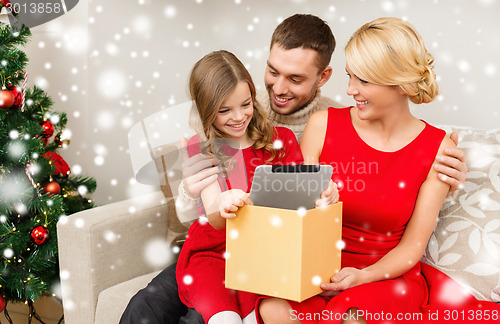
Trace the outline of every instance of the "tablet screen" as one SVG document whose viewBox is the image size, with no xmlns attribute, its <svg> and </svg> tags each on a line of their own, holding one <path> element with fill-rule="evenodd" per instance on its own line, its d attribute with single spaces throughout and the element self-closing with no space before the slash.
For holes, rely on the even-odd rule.
<svg viewBox="0 0 500 324">
<path fill-rule="evenodd" d="M 250 193 L 250 198 L 255 205 L 268 207 L 288 209 L 294 209 L 303 208 L 310 209 L 315 207 L 315 201 L 320 198 L 321 193 L 327 188 L 331 178 L 333 170 L 332 165 L 262 165 L 257 167 L 254 176 Z"/>
</svg>

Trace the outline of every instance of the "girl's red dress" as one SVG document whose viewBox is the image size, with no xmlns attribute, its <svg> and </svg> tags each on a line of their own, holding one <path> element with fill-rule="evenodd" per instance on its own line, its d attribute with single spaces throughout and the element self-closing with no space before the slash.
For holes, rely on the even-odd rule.
<svg viewBox="0 0 500 324">
<path fill-rule="evenodd" d="M 205 221 L 196 220 L 189 229 L 187 238 L 183 246 L 177 263 L 176 274 L 180 299 L 186 306 L 196 309 L 203 317 L 206 323 L 216 313 L 224 311 L 234 311 L 244 318 L 254 309 L 258 295 L 251 293 L 226 289 L 224 285 L 225 275 L 225 262 L 224 255 L 226 244 L 226 230 L 216 230 Z M 277 148 L 282 147 L 285 153 L 283 157 L 278 154 L 273 160 L 267 161 L 271 156 L 269 152 L 262 149 L 255 149 L 251 147 L 242 150 L 247 181 L 240 181 L 245 179 L 245 175 L 237 172 L 236 166 L 229 175 L 230 182 L 218 180 L 222 187 L 226 186 L 232 189 L 240 189 L 249 192 L 255 169 L 258 165 L 267 164 L 301 164 L 303 161 L 301 152 L 294 134 L 288 128 L 276 127 L 273 140 Z M 200 147 L 198 143 L 198 137 L 192 137 L 189 142 L 188 153 L 192 156 L 200 152 Z M 241 163 L 236 155 L 236 164 Z M 205 215 L 201 209 L 199 215 Z"/>
<path fill-rule="evenodd" d="M 333 180 L 338 184 L 340 199 L 343 203 L 343 223 L 342 236 L 345 246 L 342 252 L 342 267 L 353 267 L 361 269 L 375 263 L 399 243 L 413 211 L 420 186 L 426 178 L 434 161 L 445 132 L 426 123 L 425 128 L 416 138 L 404 147 L 394 152 L 379 151 L 371 147 L 360 138 L 352 124 L 349 108 L 337 109 L 329 107 L 327 131 L 320 159 L 320 164 L 329 164 L 334 167 Z M 495 313 L 498 322 L 500 306 L 494 303 L 477 300 L 454 281 L 438 270 L 426 264 L 419 262 L 401 277 L 365 284 L 348 289 L 333 297 L 325 297 L 315 296 L 300 303 L 288 301 L 292 308 L 291 319 L 299 319 L 303 323 L 340 323 L 347 310 L 354 307 L 358 308 L 368 323 L 434 323 L 459 322 L 476 323 L 479 315 L 470 315 L 470 311 L 487 311 L 491 316 Z"/>
</svg>

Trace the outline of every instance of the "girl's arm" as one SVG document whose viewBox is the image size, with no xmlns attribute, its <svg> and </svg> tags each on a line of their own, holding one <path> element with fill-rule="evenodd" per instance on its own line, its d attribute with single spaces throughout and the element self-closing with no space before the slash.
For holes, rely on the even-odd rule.
<svg viewBox="0 0 500 324">
<path fill-rule="evenodd" d="M 219 207 L 219 197 L 222 192 L 219 184 L 216 180 L 215 182 L 211 184 L 201 191 L 200 196 L 210 225 L 216 229 L 221 229 L 225 227 L 225 220 L 220 216 Z"/>
<path fill-rule="evenodd" d="M 238 189 L 233 189 L 222 192 L 219 184 L 216 182 L 201 191 L 201 198 L 207 215 L 208 221 L 212 227 L 218 230 L 224 229 L 226 226 L 226 219 L 235 217 L 234 212 L 246 204 L 251 205 L 252 203 L 249 197 L 249 195 L 242 190 Z"/>
<path fill-rule="evenodd" d="M 365 283 L 394 278 L 403 274 L 410 270 L 420 259 L 423 255 L 429 239 L 435 227 L 439 212 L 445 197 L 449 189 L 449 185 L 441 181 L 437 177 L 437 171 L 432 166 L 426 179 L 420 188 L 417 198 L 414 210 L 399 244 L 376 263 L 366 268 L 361 270 L 353 268 L 345 268 L 340 271 L 331 278 L 332 283 L 322 283 L 321 288 L 329 291 L 322 294 L 324 295 L 332 295 L 349 288 Z M 452 140 L 445 135 L 437 154 L 441 154 L 445 149 L 456 147 Z"/>
</svg>

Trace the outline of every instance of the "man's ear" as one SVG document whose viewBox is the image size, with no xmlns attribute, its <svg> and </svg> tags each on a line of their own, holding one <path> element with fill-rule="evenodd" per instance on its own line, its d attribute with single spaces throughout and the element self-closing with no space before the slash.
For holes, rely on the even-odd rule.
<svg viewBox="0 0 500 324">
<path fill-rule="evenodd" d="M 320 73 L 320 77 L 318 83 L 318 88 L 322 87 L 330 78 L 332 75 L 333 70 L 331 66 L 328 66 Z"/>
</svg>

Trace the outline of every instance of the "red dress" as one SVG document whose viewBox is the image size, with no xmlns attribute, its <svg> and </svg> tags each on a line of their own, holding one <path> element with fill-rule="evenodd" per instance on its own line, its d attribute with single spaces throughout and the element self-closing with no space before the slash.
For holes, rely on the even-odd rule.
<svg viewBox="0 0 500 324">
<path fill-rule="evenodd" d="M 243 318 L 249 314 L 254 308 L 258 295 L 251 293 L 226 289 L 224 285 L 225 275 L 225 262 L 224 255 L 226 244 L 226 230 L 216 230 L 206 222 L 198 220 L 189 228 L 188 236 L 183 246 L 177 263 L 176 274 L 179 291 L 179 297 L 184 304 L 191 308 L 195 308 L 203 317 L 206 323 L 216 313 L 224 311 L 233 311 L 237 313 Z M 293 132 L 286 128 L 276 126 L 273 141 L 280 140 L 285 153 L 283 157 L 277 156 L 271 161 L 265 161 L 270 157 L 270 153 L 262 149 L 255 149 L 251 147 L 242 150 L 248 185 L 240 177 L 229 174 L 231 181 L 227 186 L 233 189 L 240 189 L 249 192 L 255 169 L 258 165 L 267 164 L 301 164 L 303 160 L 300 148 Z M 199 148 L 193 149 L 196 136 L 190 140 L 190 145 L 188 149 L 190 156 L 199 153 Z M 204 215 L 202 210 L 199 215 Z"/>
<path fill-rule="evenodd" d="M 351 122 L 350 108 L 339 109 L 329 108 L 327 131 L 320 159 L 320 164 L 330 164 L 335 168 L 332 178 L 338 185 L 341 201 L 343 201 L 343 228 L 342 235 L 345 246 L 342 252 L 342 267 L 353 267 L 361 269 L 375 263 L 399 243 L 415 205 L 419 189 L 427 176 L 443 139 L 445 132 L 426 123 L 425 128 L 414 140 L 396 152 L 383 152 L 370 147 L 359 137 Z M 355 307 L 362 311 L 368 323 L 393 323 L 398 322 L 446 323 L 446 319 L 461 319 L 460 311 L 481 308 L 496 311 L 498 316 L 499 305 L 489 302 L 478 301 L 451 279 L 435 268 L 420 262 L 406 273 L 397 278 L 365 284 L 348 289 L 334 297 L 325 297 L 315 296 L 301 303 L 289 302 L 294 311 L 291 315 L 303 323 L 341 323 L 342 315 L 350 308 Z M 448 296 L 453 296 L 455 304 L 449 302 Z M 452 312 L 458 312 L 454 318 Z"/>
</svg>

